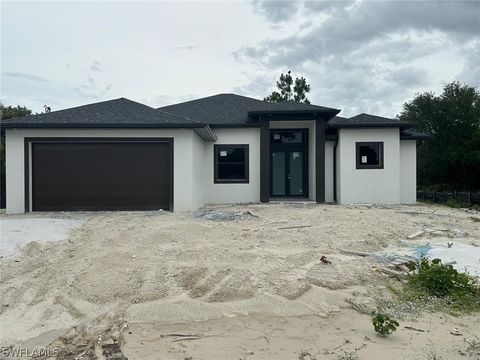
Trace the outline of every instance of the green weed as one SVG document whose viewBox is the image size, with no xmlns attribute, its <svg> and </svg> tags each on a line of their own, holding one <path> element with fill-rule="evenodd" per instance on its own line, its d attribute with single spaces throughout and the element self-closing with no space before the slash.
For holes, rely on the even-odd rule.
<svg viewBox="0 0 480 360">
<path fill-rule="evenodd" d="M 372 321 L 375 331 L 381 336 L 387 336 L 394 332 L 397 328 L 399 325 L 399 323 L 388 315 L 382 313 L 378 313 L 375 317 L 373 317 Z"/>
<path fill-rule="evenodd" d="M 397 293 L 403 300 L 421 303 L 425 303 L 436 306 L 438 310 L 446 307 L 449 311 L 458 312 L 465 312 L 480 311 L 480 287 L 477 281 L 471 276 L 464 273 L 460 273 L 450 265 L 444 265 L 438 258 L 432 261 L 422 258 L 418 264 L 418 272 L 410 276 L 403 292 Z"/>
</svg>

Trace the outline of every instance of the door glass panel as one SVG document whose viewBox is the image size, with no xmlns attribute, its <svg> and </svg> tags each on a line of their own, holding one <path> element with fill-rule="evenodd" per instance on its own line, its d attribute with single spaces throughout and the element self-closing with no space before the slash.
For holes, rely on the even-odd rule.
<svg viewBox="0 0 480 360">
<path fill-rule="evenodd" d="M 272 196 L 282 196 L 286 195 L 285 178 L 285 152 L 273 152 L 272 155 Z"/>
<path fill-rule="evenodd" d="M 304 194 L 303 183 L 303 152 L 298 152 L 292 151 L 294 152 L 290 152 L 290 172 L 289 176 L 290 180 L 290 196 L 301 196 Z"/>
<path fill-rule="evenodd" d="M 303 136 L 303 132 L 301 131 L 289 131 L 281 130 L 279 131 L 275 131 L 271 132 L 271 143 L 274 144 L 302 144 L 304 141 Z"/>
</svg>

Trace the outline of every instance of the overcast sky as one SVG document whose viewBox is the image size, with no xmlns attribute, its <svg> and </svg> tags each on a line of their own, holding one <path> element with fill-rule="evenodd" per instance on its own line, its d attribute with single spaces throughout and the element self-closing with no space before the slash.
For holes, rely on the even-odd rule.
<svg viewBox="0 0 480 360">
<path fill-rule="evenodd" d="M 294 74 L 306 77 L 312 86 L 311 103 L 343 109 L 341 115 L 349 116 L 364 112 L 393 117 L 401 110 L 402 104 L 419 92 L 430 90 L 439 92 L 446 81 L 458 80 L 480 88 L 480 1 L 463 2 L 429 1 L 337 1 L 291 2 L 287 1 L 163 2 L 1 2 L 1 102 L 10 105 L 24 105 L 39 113 L 45 103 L 55 110 L 120 97 L 126 97 L 155 107 L 219 93 L 232 92 L 261 99 L 273 90 L 275 82 L 281 72 L 291 69 Z"/>
</svg>

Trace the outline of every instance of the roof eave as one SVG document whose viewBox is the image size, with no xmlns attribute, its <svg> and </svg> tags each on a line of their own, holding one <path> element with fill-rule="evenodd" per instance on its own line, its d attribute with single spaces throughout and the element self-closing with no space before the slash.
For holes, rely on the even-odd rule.
<svg viewBox="0 0 480 360">
<path fill-rule="evenodd" d="M 286 114 L 307 114 L 311 115 L 320 114 L 332 114 L 337 115 L 341 110 L 331 108 L 333 109 L 319 109 L 313 110 L 315 109 L 307 110 L 280 110 L 268 111 L 264 110 L 260 111 L 249 111 L 247 112 L 248 116 L 266 115 L 273 114 L 271 115 Z"/>
<path fill-rule="evenodd" d="M 421 141 L 430 139 L 433 136 L 425 134 L 410 135 L 406 135 L 402 134 L 400 137 L 400 140 L 414 140 Z"/>
<path fill-rule="evenodd" d="M 210 124 L 208 125 L 212 128 L 257 128 L 261 126 L 261 123 L 257 122 L 244 122 L 246 123 L 226 124 L 222 124 L 218 123 L 214 124 Z"/>
<path fill-rule="evenodd" d="M 333 128 L 385 128 L 394 128 L 407 129 L 413 127 L 413 124 L 402 123 L 400 124 L 328 124 L 328 127 Z"/>
<path fill-rule="evenodd" d="M 131 123 L 118 123 L 96 124 L 63 123 L 11 123 L 7 122 L 2 123 L 2 129 L 53 129 L 58 128 L 81 129 L 101 129 L 124 128 L 137 128 L 141 129 L 150 128 L 203 128 L 208 125 L 199 123 L 191 124 L 180 123 L 172 124 L 160 123 L 162 124 L 148 123 L 135 124 Z"/>
</svg>

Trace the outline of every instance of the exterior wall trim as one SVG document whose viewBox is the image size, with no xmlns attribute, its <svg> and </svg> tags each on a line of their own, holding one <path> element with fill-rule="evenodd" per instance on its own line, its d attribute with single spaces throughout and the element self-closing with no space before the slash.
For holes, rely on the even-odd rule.
<svg viewBox="0 0 480 360">
<path fill-rule="evenodd" d="M 270 198 L 270 121 L 262 121 L 260 132 L 260 167 L 261 165 L 260 174 L 260 201 L 263 203 L 269 202 Z"/>
<path fill-rule="evenodd" d="M 316 198 L 316 203 L 324 203 L 325 201 L 325 140 L 325 134 L 326 124 L 324 120 L 317 119 L 315 127 L 315 164 Z"/>
</svg>

